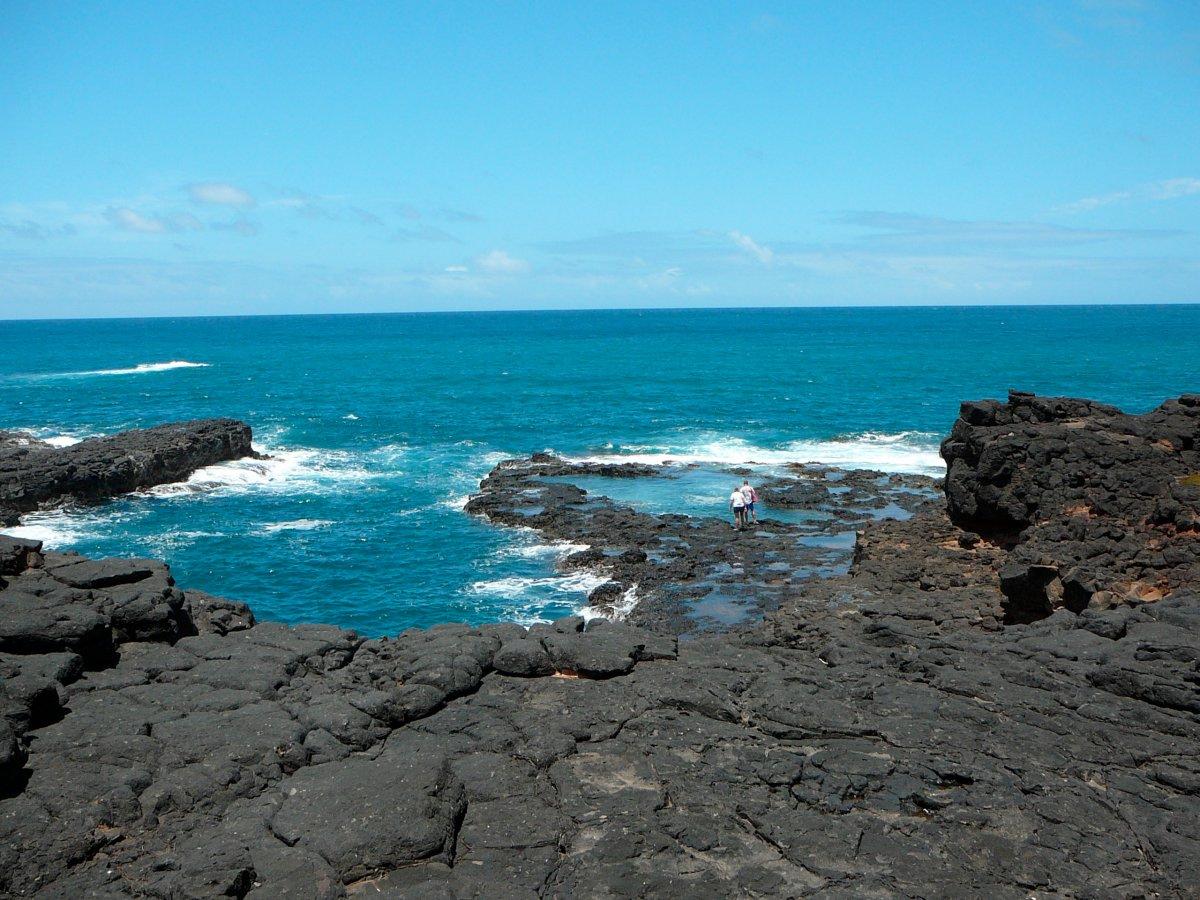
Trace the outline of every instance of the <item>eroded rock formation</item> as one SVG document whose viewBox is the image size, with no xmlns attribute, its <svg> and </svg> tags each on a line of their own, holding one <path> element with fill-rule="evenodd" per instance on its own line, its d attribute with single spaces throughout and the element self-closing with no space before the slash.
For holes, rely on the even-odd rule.
<svg viewBox="0 0 1200 900">
<path fill-rule="evenodd" d="M 1010 622 L 1039 619 L 1061 605 L 1077 612 L 1087 607 L 1120 605 L 1128 600 L 1155 600 L 1186 586 L 1200 584 L 1200 395 L 1184 395 L 1142 415 L 1127 415 L 1112 407 L 1084 400 L 1049 398 L 1014 392 L 1007 402 L 966 403 L 942 449 L 948 464 L 946 483 L 947 508 L 953 521 L 1013 548 L 1000 573 Z"/>
<path fill-rule="evenodd" d="M 119 494 L 186 479 L 195 469 L 225 461 L 253 455 L 250 427 L 233 419 L 207 419 L 165 425 L 82 441 L 61 449 L 17 433 L 0 431 L 0 525 L 14 525 L 20 513 L 31 511 L 39 506 L 71 500 L 90 503 L 109 499 Z"/>
</svg>

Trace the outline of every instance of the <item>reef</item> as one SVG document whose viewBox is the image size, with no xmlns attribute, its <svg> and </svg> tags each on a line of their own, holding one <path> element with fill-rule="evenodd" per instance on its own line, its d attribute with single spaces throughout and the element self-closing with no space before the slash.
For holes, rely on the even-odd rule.
<svg viewBox="0 0 1200 900">
<path fill-rule="evenodd" d="M 815 515 L 802 523 L 764 522 L 758 530 L 641 512 L 586 494 L 571 477 L 661 477 L 661 469 L 592 472 L 544 455 L 502 464 L 485 479 L 470 511 L 591 547 L 564 564 L 603 571 L 622 595 L 636 585 L 640 600 L 623 622 L 573 617 L 535 627 L 446 625 L 372 640 L 329 626 L 257 623 L 246 606 L 175 586 L 166 567 L 148 560 L 90 560 L 0 538 L 0 894 L 44 897 L 905 896 L 1195 896 L 1200 890 L 1200 599 L 1192 579 L 1198 556 L 1200 398 L 1182 397 L 1140 417 L 1088 402 L 1014 395 L 1006 402 L 966 403 L 942 450 L 949 464 L 944 502 L 919 484 L 854 474 L 849 508 L 828 502 L 837 476 L 803 467 L 770 488 Z M 711 590 L 715 571 L 724 591 L 739 580 L 773 597 L 730 629 L 686 615 L 691 589 Z M 843 572 L 821 572 L 806 540 L 845 532 L 857 532 Z"/>
<path fill-rule="evenodd" d="M 56 447 L 21 432 L 0 431 L 0 526 L 14 526 L 22 513 L 66 501 L 97 503 L 121 494 L 183 479 L 201 467 L 257 454 L 252 450 L 250 426 L 232 419 L 208 419 L 169 424 L 85 440 L 66 447 Z"/>
</svg>

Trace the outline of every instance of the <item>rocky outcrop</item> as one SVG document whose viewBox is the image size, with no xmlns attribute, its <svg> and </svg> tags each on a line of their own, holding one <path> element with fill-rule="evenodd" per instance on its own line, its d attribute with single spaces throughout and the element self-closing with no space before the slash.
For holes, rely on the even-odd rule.
<svg viewBox="0 0 1200 900">
<path fill-rule="evenodd" d="M 732 538 L 728 518 L 657 515 L 614 503 L 607 497 L 590 494 L 568 479 L 603 477 L 627 479 L 656 478 L 671 480 L 686 474 L 691 466 L 572 462 L 543 452 L 527 458 L 502 461 L 488 475 L 466 505 L 466 511 L 499 524 L 534 528 L 550 539 L 590 545 L 559 563 L 565 571 L 586 570 L 609 578 L 588 597 L 592 611 L 604 615 L 620 614 L 642 627 L 679 635 L 755 622 L 813 579 L 843 572 L 849 567 L 856 531 L 887 515 L 905 517 L 935 505 L 935 482 L 926 476 L 843 471 L 821 466 L 796 466 L 790 477 L 778 477 L 764 484 L 761 492 L 780 508 L 805 511 L 800 521 L 780 521 L 769 507 L 761 511 L 762 521 Z M 742 479 L 731 471 L 729 485 L 736 486 Z M 632 591 L 637 605 L 629 609 Z"/>
<path fill-rule="evenodd" d="M 1200 886 L 1200 594 L 1178 587 L 1157 600 L 1058 609 L 1037 622 L 1007 623 L 1000 573 L 1032 535 L 995 525 L 924 503 L 910 519 L 863 520 L 849 573 L 795 582 L 761 622 L 724 633 L 698 632 L 683 640 L 625 623 L 567 619 L 544 625 L 441 626 L 371 641 L 333 627 L 255 623 L 245 608 L 173 586 L 166 571 L 144 561 L 97 561 L 42 552 L 35 544 L 0 545 L 0 623 L 18 642 L 0 648 L 0 895 L 57 897 L 904 896 L 1196 896 Z M 685 573 L 669 538 L 695 527 L 698 569 L 735 558 L 755 566 L 756 536 L 627 511 L 544 478 L 562 462 L 547 458 L 510 464 L 474 508 L 558 534 L 577 524 L 595 544 L 576 563 L 654 579 L 654 565 Z M 812 535 L 778 529 L 780 544 Z"/>
<path fill-rule="evenodd" d="M 947 507 L 952 520 L 1012 549 L 999 574 L 1010 621 L 1031 621 L 1063 606 L 1077 612 L 1085 608 L 1159 599 L 1182 587 L 1200 584 L 1200 425 L 1200 395 L 1184 395 L 1142 415 L 1129 415 L 1111 407 L 1084 400 L 1040 397 L 1014 392 L 1006 403 L 991 401 L 965 404 L 941 450 L 948 464 L 946 483 Z"/>
<path fill-rule="evenodd" d="M 0 525 L 14 525 L 19 514 L 49 504 L 71 500 L 86 503 L 99 502 L 127 492 L 185 479 L 199 467 L 253 455 L 250 427 L 233 419 L 208 419 L 164 425 L 86 440 L 62 449 L 6 432 L 0 434 Z"/>
</svg>

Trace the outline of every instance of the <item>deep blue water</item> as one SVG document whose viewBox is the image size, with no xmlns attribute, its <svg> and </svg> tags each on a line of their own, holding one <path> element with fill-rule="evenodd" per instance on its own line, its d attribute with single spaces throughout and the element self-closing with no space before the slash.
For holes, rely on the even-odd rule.
<svg viewBox="0 0 1200 900">
<path fill-rule="evenodd" d="M 571 456 L 685 457 L 720 463 L 797 460 L 936 472 L 936 444 L 964 399 L 1004 395 L 1009 388 L 1088 396 L 1141 412 L 1180 392 L 1200 390 L 1200 306 L 1122 307 L 620 311 L 16 322 L 0 321 L 0 428 L 22 428 L 63 439 L 192 417 L 227 415 L 247 420 L 274 461 L 258 468 L 239 463 L 198 474 L 189 487 L 162 489 L 96 509 L 30 517 L 26 532 L 86 553 L 155 555 L 170 561 L 181 584 L 248 600 L 262 618 L 332 622 L 375 635 L 439 621 L 550 618 L 576 609 L 590 582 L 553 576 L 554 548 L 541 547 L 533 534 L 501 530 L 464 514 L 460 503 L 498 459 L 550 448 Z M 678 509 L 692 513 L 724 513 L 725 481 L 700 474 L 680 491 Z M 662 486 L 646 485 L 647 508 L 672 505 Z M 203 366 L 135 368 L 184 360 Z"/>
</svg>

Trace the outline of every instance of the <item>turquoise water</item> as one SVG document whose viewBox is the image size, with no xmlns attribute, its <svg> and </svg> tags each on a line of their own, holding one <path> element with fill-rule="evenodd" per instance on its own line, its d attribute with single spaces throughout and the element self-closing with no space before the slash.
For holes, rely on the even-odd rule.
<svg viewBox="0 0 1200 900">
<path fill-rule="evenodd" d="M 229 415 L 251 423 L 259 445 L 276 458 L 264 465 L 234 464 L 199 473 L 189 485 L 160 489 L 96 509 L 31 516 L 25 530 L 55 546 L 96 554 L 149 554 L 169 560 L 180 583 L 247 600 L 263 618 L 331 622 L 376 635 L 440 621 L 550 618 L 576 609 L 593 581 L 553 574 L 556 548 L 543 546 L 532 533 L 499 529 L 461 512 L 462 501 L 497 460 L 548 448 L 575 457 L 683 458 L 721 464 L 817 461 L 895 470 L 937 472 L 936 445 L 963 399 L 1003 395 L 1010 388 L 1089 396 L 1139 411 L 1200 385 L 1200 306 L 1122 307 L 638 311 L 13 322 L 0 321 L 0 428 L 23 428 L 60 441 L 183 418 Z M 704 513 L 706 489 L 680 493 L 680 512 Z M 647 485 L 646 508 L 666 508 L 673 502 Z"/>
</svg>

